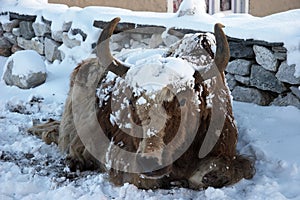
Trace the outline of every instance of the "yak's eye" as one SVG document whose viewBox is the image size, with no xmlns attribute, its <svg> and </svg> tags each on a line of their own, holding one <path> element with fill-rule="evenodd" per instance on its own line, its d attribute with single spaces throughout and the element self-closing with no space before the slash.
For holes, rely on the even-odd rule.
<svg viewBox="0 0 300 200">
<path fill-rule="evenodd" d="M 180 101 L 180 106 L 184 106 L 186 102 L 186 99 L 185 98 Z"/>
</svg>

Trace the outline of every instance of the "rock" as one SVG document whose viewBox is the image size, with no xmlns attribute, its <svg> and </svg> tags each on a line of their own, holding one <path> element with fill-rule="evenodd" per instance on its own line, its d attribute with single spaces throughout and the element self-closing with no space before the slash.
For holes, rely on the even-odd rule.
<svg viewBox="0 0 300 200">
<path fill-rule="evenodd" d="M 235 76 L 229 73 L 228 72 L 225 76 L 227 83 L 228 88 L 232 91 L 238 84 L 234 77 Z"/>
<path fill-rule="evenodd" d="M 226 71 L 232 74 L 242 75 L 243 76 L 248 75 L 250 74 L 250 70 L 252 63 L 252 62 L 247 60 L 241 59 L 237 59 L 230 62 L 229 63 L 226 69 Z"/>
<path fill-rule="evenodd" d="M 161 34 L 153 34 L 150 39 L 149 43 L 149 47 L 151 48 L 155 48 L 160 46 L 163 42 L 163 40 Z"/>
<path fill-rule="evenodd" d="M 51 39 L 52 37 L 55 41 L 59 42 L 63 42 L 63 31 L 52 31 L 51 34 Z"/>
<path fill-rule="evenodd" d="M 169 47 L 176 42 L 180 40 L 179 38 L 173 35 L 167 34 L 169 33 L 164 32 L 161 36 L 162 36 L 162 39 L 164 43 L 167 47 Z"/>
<path fill-rule="evenodd" d="M 300 100 L 300 86 L 296 87 L 297 86 L 293 86 L 291 87 L 290 88 L 290 89 L 294 95 L 298 97 Z"/>
<path fill-rule="evenodd" d="M 294 64 L 292 65 L 288 65 L 285 60 L 284 62 L 282 62 L 279 68 L 277 74 L 276 72 L 276 76 L 280 81 L 285 82 L 291 84 L 300 84 L 300 77 L 296 77 L 294 76 L 295 72 L 296 68 L 295 70 L 296 65 Z"/>
<path fill-rule="evenodd" d="M 34 39 L 30 40 L 27 40 L 21 37 L 17 37 L 17 41 L 18 45 L 19 46 L 24 49 L 29 50 L 34 50 L 40 54 L 43 55 L 44 53 L 44 44 L 38 40 Z"/>
<path fill-rule="evenodd" d="M 48 61 L 53 62 L 55 60 L 61 60 L 61 54 L 59 50 L 58 49 L 58 48 L 61 44 L 51 39 L 47 38 L 45 38 L 45 56 Z"/>
<path fill-rule="evenodd" d="M 77 35 L 77 34 L 81 35 L 82 39 L 82 41 L 85 41 L 87 37 L 87 34 L 85 33 L 80 29 L 76 28 L 77 29 L 72 29 L 71 32 L 72 35 Z"/>
<path fill-rule="evenodd" d="M 234 100 L 251 103 L 254 103 L 260 105 L 268 105 L 271 101 L 272 100 L 271 96 L 267 93 L 254 88 L 250 88 L 238 86 L 236 86 L 232 92 L 231 95 L 232 95 Z"/>
<path fill-rule="evenodd" d="M 3 30 L 6 32 L 12 32 L 12 29 L 17 27 L 19 24 L 19 20 L 13 20 L 2 24 Z"/>
<path fill-rule="evenodd" d="M 274 46 L 273 48 L 272 46 L 272 51 L 276 53 L 287 53 L 287 49 L 285 47 L 281 46 Z"/>
<path fill-rule="evenodd" d="M 33 29 L 36 36 L 40 37 L 45 36 L 45 34 L 51 33 L 51 29 L 49 24 L 37 22 L 36 22 L 32 24 Z"/>
<path fill-rule="evenodd" d="M 16 86 L 22 89 L 27 89 L 35 87 L 45 82 L 47 74 L 46 73 L 46 67 L 44 62 L 41 56 L 36 52 L 32 50 L 25 50 L 23 51 L 19 51 L 12 55 L 9 59 L 5 67 L 3 78 L 6 84 L 12 86 Z"/>
<path fill-rule="evenodd" d="M 287 89 L 282 82 L 281 82 L 276 78 L 274 73 L 267 70 L 262 67 L 263 66 L 257 65 L 252 65 L 251 73 L 250 78 L 250 85 L 260 89 L 274 92 L 279 93 L 281 93 L 287 90 Z"/>
<path fill-rule="evenodd" d="M 256 62 L 261 65 L 261 66 L 267 70 L 272 71 L 276 71 L 279 63 L 278 62 L 278 61 L 274 55 L 274 53 L 268 49 L 262 46 L 254 45 L 253 48 L 254 52 L 256 56 Z"/>
<path fill-rule="evenodd" d="M 132 33 L 131 36 L 131 38 L 135 40 L 140 42 L 143 38 L 143 35 L 141 34 L 136 33 Z"/>
<path fill-rule="evenodd" d="M 36 20 L 36 16 L 34 15 L 27 15 L 11 12 L 9 12 L 9 19 L 12 20 L 28 21 L 34 21 Z"/>
<path fill-rule="evenodd" d="M 129 40 L 129 33 L 128 33 L 120 32 L 122 33 L 114 34 L 111 36 L 111 42 L 114 43 L 118 43 L 122 42 L 126 40 Z"/>
<path fill-rule="evenodd" d="M 113 44 L 111 41 L 110 46 L 110 50 L 113 51 L 121 51 L 122 47 L 122 46 L 115 42 Z"/>
<path fill-rule="evenodd" d="M 247 46 L 242 42 L 229 42 L 230 54 L 231 57 L 234 58 L 246 58 L 250 59 L 255 57 L 254 52 L 252 46 Z"/>
<path fill-rule="evenodd" d="M 81 43 L 80 41 L 75 39 L 71 39 L 68 37 L 68 33 L 64 32 L 63 35 L 62 40 L 63 44 L 67 46 L 68 48 L 72 48 L 78 46 L 82 45 L 81 44 Z"/>
<path fill-rule="evenodd" d="M 18 51 L 24 50 L 24 49 L 20 47 L 16 44 L 11 47 L 11 52 L 14 53 Z"/>
<path fill-rule="evenodd" d="M 21 21 L 19 25 L 20 31 L 20 35 L 24 38 L 28 40 L 34 37 L 35 37 L 35 35 L 32 25 L 33 23 L 30 21 Z"/>
<path fill-rule="evenodd" d="M 4 56 L 7 57 L 11 55 L 11 50 L 12 44 L 4 37 L 0 37 L 0 56 Z"/>
<path fill-rule="evenodd" d="M 275 58 L 279 60 L 283 60 L 282 61 L 287 59 L 287 53 L 283 53 L 275 52 L 274 55 Z"/>
<path fill-rule="evenodd" d="M 130 48 L 134 49 L 139 48 L 147 48 L 146 44 L 142 43 L 138 41 L 136 41 L 132 39 L 130 41 Z"/>
<path fill-rule="evenodd" d="M 20 36 L 20 29 L 18 28 L 13 28 L 12 30 L 12 34 L 18 37 Z"/>
<path fill-rule="evenodd" d="M 68 32 L 70 29 L 72 25 L 72 21 L 68 22 L 64 22 L 62 26 L 62 29 L 60 29 L 64 32 Z"/>
<path fill-rule="evenodd" d="M 245 85 L 249 85 L 250 83 L 250 77 L 247 77 L 238 75 L 234 75 L 235 80 Z"/>
<path fill-rule="evenodd" d="M 12 44 L 17 44 L 17 37 L 11 33 L 9 32 L 7 32 L 2 35 Z"/>
<path fill-rule="evenodd" d="M 287 106 L 291 105 L 296 107 L 300 109 L 300 101 L 296 96 L 291 93 L 286 93 L 288 94 L 284 95 L 281 94 L 275 99 L 274 100 L 271 104 L 271 105 L 282 106 Z"/>
</svg>

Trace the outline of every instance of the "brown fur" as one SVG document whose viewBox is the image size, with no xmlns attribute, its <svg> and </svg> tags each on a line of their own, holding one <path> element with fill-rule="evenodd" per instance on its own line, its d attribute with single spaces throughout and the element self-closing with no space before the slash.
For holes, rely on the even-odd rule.
<svg viewBox="0 0 300 200">
<path fill-rule="evenodd" d="M 96 59 L 89 59 L 80 64 L 73 72 L 71 77 L 69 94 L 65 105 L 65 109 L 59 129 L 59 137 L 51 137 L 59 146 L 62 151 L 68 153 L 68 159 L 71 169 L 100 169 L 109 173 L 110 180 L 117 185 L 121 185 L 127 182 L 131 183 L 140 188 L 150 189 L 157 188 L 168 188 L 173 186 L 186 187 L 197 189 L 209 187 L 221 187 L 235 183 L 244 178 L 251 178 L 254 173 L 253 164 L 247 159 L 238 155 L 236 151 L 237 135 L 237 128 L 234 122 L 229 91 L 225 86 L 224 73 L 224 65 L 228 63 L 228 46 L 227 39 L 224 43 L 225 36 L 219 24 L 215 26 L 216 38 L 219 34 L 222 39 L 217 39 L 217 44 L 225 54 L 222 59 L 220 48 L 216 52 L 218 67 L 221 72 L 218 76 L 210 78 L 210 84 L 195 72 L 195 90 L 188 87 L 175 95 L 166 87 L 157 93 L 155 101 L 148 98 L 146 94 L 131 97 L 130 88 L 127 88 L 128 94 L 121 95 L 113 104 L 120 107 L 125 97 L 131 101 L 130 106 L 124 110 L 120 109 L 122 117 L 130 113 L 130 123 L 141 127 L 129 130 L 132 134 L 145 135 L 145 129 L 149 124 L 158 127 L 159 131 L 156 135 L 142 139 L 127 134 L 116 125 L 110 122 L 111 106 L 112 101 L 111 97 L 98 108 L 98 101 L 95 96 L 89 101 L 95 101 L 96 111 L 99 123 L 106 137 L 116 145 L 122 142 L 123 144 L 120 148 L 130 152 L 138 153 L 142 156 L 148 154 L 148 159 L 159 164 L 173 159 L 174 154 L 184 148 L 186 144 L 191 144 L 183 154 L 172 163 L 155 171 L 146 172 L 142 174 L 125 172 L 114 169 L 106 168 L 103 163 L 96 160 L 87 150 L 80 139 L 75 127 L 72 108 L 72 94 L 79 91 L 74 91 L 74 80 L 79 77 L 87 81 L 86 85 L 89 85 L 87 77 L 92 73 L 94 68 L 101 68 L 99 84 L 109 68 L 118 69 L 118 62 L 111 62 L 114 60 L 109 51 L 103 54 L 109 59 L 103 62 Z M 220 136 L 210 152 L 204 157 L 200 156 L 199 151 L 204 142 L 212 117 L 213 110 L 217 120 L 225 116 L 225 121 Z M 108 26 L 100 38 L 108 39 L 119 19 L 114 19 Z M 45 127 L 43 125 L 32 128 L 31 132 L 42 136 Z M 44 125 L 53 131 L 54 136 L 58 134 L 57 126 L 58 122 L 54 122 L 56 129 L 51 122 Z M 150 103 L 150 107 L 137 104 L 137 99 L 142 96 Z M 170 151 L 166 151 L 165 147 L 175 139 L 177 138 Z M 107 51 L 107 42 L 104 46 L 97 49 L 99 58 L 102 50 Z M 212 101 L 213 105 L 221 105 L 217 108 L 212 108 L 207 105 L 207 101 Z M 161 105 L 163 109 L 151 110 L 153 104 Z M 118 75 L 122 76 L 128 70 L 122 65 L 122 69 Z M 201 102 L 198 106 L 193 101 L 196 97 Z M 139 164 L 147 170 L 147 164 L 141 163 L 131 163 Z M 193 132 L 197 132 L 195 138 L 190 137 Z M 210 94 L 214 94 L 213 99 L 208 99 Z M 218 99 L 223 99 L 223 104 L 218 103 Z M 159 130 L 163 121 L 165 125 Z M 105 88 L 110 85 L 101 85 Z M 105 67 L 110 62 L 114 63 Z M 111 85 L 116 84 L 111 81 Z M 199 92 L 200 88 L 204 91 Z"/>
</svg>

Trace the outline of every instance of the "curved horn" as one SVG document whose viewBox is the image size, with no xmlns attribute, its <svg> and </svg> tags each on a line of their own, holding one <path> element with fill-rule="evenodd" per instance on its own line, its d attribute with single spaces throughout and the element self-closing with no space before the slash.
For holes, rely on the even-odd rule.
<svg viewBox="0 0 300 200">
<path fill-rule="evenodd" d="M 214 32 L 216 40 L 216 46 L 217 46 L 216 50 L 216 54 L 214 60 L 220 72 L 224 72 L 225 69 L 229 61 L 230 55 L 229 45 L 227 39 L 227 38 L 222 29 L 222 28 L 226 27 L 218 22 L 214 27 Z"/>
<path fill-rule="evenodd" d="M 128 68 L 115 59 L 111 54 L 111 53 L 109 45 L 109 40 L 115 29 L 120 19 L 119 17 L 116 17 L 107 24 L 102 31 L 102 32 L 97 42 L 96 51 L 96 55 L 97 55 L 100 66 L 107 68 L 107 71 L 111 71 L 116 74 L 120 76 L 123 76 L 128 70 Z"/>
</svg>

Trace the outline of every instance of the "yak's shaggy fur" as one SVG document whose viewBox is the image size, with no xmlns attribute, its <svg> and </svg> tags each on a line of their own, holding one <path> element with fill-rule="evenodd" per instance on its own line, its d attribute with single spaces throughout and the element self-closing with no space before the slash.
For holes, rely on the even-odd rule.
<svg viewBox="0 0 300 200">
<path fill-rule="evenodd" d="M 40 135 L 49 143 L 49 139 L 53 138 L 53 142 L 57 143 L 61 150 L 68 154 L 68 165 L 73 170 L 99 169 L 108 172 L 111 181 L 117 185 L 121 185 L 128 181 L 140 188 L 150 189 L 157 188 L 168 188 L 174 186 L 202 189 L 210 186 L 215 187 L 221 187 L 235 183 L 244 178 L 251 178 L 255 172 L 251 161 L 237 154 L 236 150 L 237 136 L 237 128 L 234 122 L 229 91 L 225 83 L 224 72 L 229 60 L 229 49 L 226 37 L 220 24 L 215 24 L 215 32 L 217 48 L 215 55 L 210 49 L 209 43 L 204 39 L 187 53 L 179 54 L 176 50 L 185 39 L 171 47 L 166 56 L 180 57 L 195 65 L 196 56 L 205 53 L 209 56 L 206 64 L 214 61 L 219 71 L 218 75 L 211 77 L 202 74 L 196 70 L 194 76 L 195 80 L 194 87 L 187 86 L 175 95 L 168 86 L 156 92 L 155 100 L 148 97 L 146 93 L 130 96 L 120 96 L 113 105 L 119 106 L 120 116 L 130 113 L 131 123 L 140 127 L 139 129 L 130 129 L 131 135 L 127 134 L 110 120 L 112 96 L 100 103 L 95 90 L 91 85 L 99 85 L 103 88 L 115 85 L 116 81 L 104 84 L 103 80 L 109 70 L 121 77 L 126 75 L 128 68 L 112 57 L 109 48 L 108 41 L 120 19 L 115 17 L 103 31 L 99 39 L 97 49 L 97 58 L 87 60 L 80 64 L 73 72 L 71 76 L 69 96 L 66 101 L 64 113 L 60 123 L 51 121 L 47 124 L 33 127 L 30 132 Z M 74 117 L 81 112 L 95 112 L 97 116 L 97 121 L 107 138 L 115 145 L 122 144 L 120 149 L 146 156 L 158 165 L 173 159 L 173 155 L 180 151 L 185 144 L 190 144 L 185 152 L 170 164 L 154 171 L 147 171 L 147 164 L 139 163 L 131 163 L 132 165 L 139 164 L 147 173 L 130 173 L 125 170 L 118 170 L 107 166 L 95 158 L 81 140 L 83 136 L 79 136 L 75 125 L 80 126 L 86 124 L 74 124 Z M 201 147 L 210 143 L 205 140 L 214 111 L 215 119 L 224 119 L 224 125 L 220 130 L 214 130 L 220 134 L 216 142 L 208 152 L 203 154 Z M 92 95 L 88 98 L 89 106 L 80 108 L 76 105 L 76 111 L 74 111 L 74 97 L 81 98 L 80 92 L 73 88 L 76 81 L 84 86 Z M 154 128 L 164 126 L 155 135 L 146 137 L 145 128 L 151 122 Z M 148 107 L 137 103 L 137 99 L 142 96 L 149 103 Z M 129 105 L 125 110 L 121 105 L 125 97 L 131 101 Z M 165 151 L 165 147 L 175 138 L 180 138 L 170 147 L 170 151 Z M 55 133 L 55 137 L 43 137 L 47 133 Z M 161 106 L 165 112 L 160 113 L 161 109 L 154 110 L 156 106 Z M 132 137 L 140 134 L 145 136 L 144 138 Z M 132 89 L 125 85 L 124 91 Z M 107 149 L 104 154 L 108 155 L 111 150 Z M 196 133 L 194 138 L 189 137 L 192 133 Z M 98 78 L 91 78 L 96 73 Z M 195 98 L 200 102 L 195 104 Z M 112 162 L 118 162 L 111 157 Z M 216 101 L 222 100 L 221 104 Z M 90 119 L 85 119 L 84 123 Z M 95 79 L 99 82 L 94 83 Z"/>
</svg>

